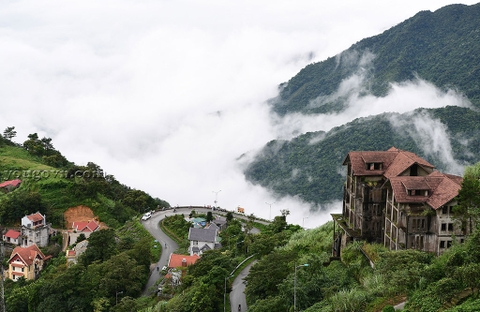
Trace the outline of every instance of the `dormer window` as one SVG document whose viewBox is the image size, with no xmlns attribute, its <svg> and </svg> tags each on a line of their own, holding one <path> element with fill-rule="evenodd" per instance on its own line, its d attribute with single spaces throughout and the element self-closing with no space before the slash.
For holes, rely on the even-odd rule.
<svg viewBox="0 0 480 312">
<path fill-rule="evenodd" d="M 425 196 L 425 197 L 429 196 L 429 191 L 427 190 L 419 190 L 411 189 L 413 190 L 408 190 L 408 195 L 413 196 Z"/>
<path fill-rule="evenodd" d="M 383 163 L 367 163 L 367 170 L 382 170 L 383 168 Z"/>
</svg>

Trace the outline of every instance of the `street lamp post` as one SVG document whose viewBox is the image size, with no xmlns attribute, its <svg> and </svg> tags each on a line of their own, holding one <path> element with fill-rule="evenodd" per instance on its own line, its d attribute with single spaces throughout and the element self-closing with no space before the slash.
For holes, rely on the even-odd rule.
<svg viewBox="0 0 480 312">
<path fill-rule="evenodd" d="M 295 266 L 294 273 L 294 312 L 298 311 L 296 309 L 296 276 L 297 268 L 304 267 L 306 267 L 310 265 L 307 263 L 297 266 Z"/>
<path fill-rule="evenodd" d="M 216 208 L 217 204 L 218 193 L 222 191 L 220 190 L 218 191 L 213 191 L 211 192 L 215 193 L 215 198 L 214 205 Z"/>
<path fill-rule="evenodd" d="M 117 306 L 118 298 L 118 294 L 123 294 L 123 291 L 119 291 L 121 292 L 116 292 L 116 303 L 115 303 Z"/>
<path fill-rule="evenodd" d="M 305 219 L 308 219 L 308 216 L 304 217 L 303 218 L 302 228 L 306 228 L 304 227 Z"/>
<path fill-rule="evenodd" d="M 231 275 L 230 275 L 226 277 L 225 276 L 224 292 L 224 312 L 226 311 L 226 288 L 227 280 L 231 277 L 233 276 Z"/>
<path fill-rule="evenodd" d="M 277 202 L 270 203 L 266 202 L 265 203 L 270 206 L 270 209 L 269 220 L 271 220 L 271 206 Z"/>
</svg>

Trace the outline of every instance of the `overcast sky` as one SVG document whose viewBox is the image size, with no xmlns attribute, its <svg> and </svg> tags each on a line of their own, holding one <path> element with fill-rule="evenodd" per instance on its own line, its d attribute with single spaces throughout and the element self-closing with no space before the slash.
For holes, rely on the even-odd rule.
<svg viewBox="0 0 480 312">
<path fill-rule="evenodd" d="M 289 222 L 312 227 L 329 220 L 329 215 L 310 212 L 308 205 L 293 198 L 275 199 L 266 189 L 245 182 L 238 157 L 244 153 L 252 155 L 271 139 L 292 137 L 292 133 L 329 129 L 358 117 L 381 113 L 386 105 L 393 111 L 405 112 L 420 106 L 469 105 L 454 93 L 443 93 L 421 80 L 397 86 L 388 98 L 353 98 L 351 108 L 340 116 L 307 117 L 295 115 L 283 120 L 272 119 L 264 102 L 276 95 L 278 84 L 287 81 L 307 64 L 334 56 L 364 38 L 376 35 L 423 10 L 435 10 L 453 2 L 440 0 L 422 1 L 306 1 L 189 1 L 158 0 L 152 1 L 4 1 L 0 8 L 0 63 L 0 128 L 15 126 L 18 133 L 16 141 L 22 143 L 30 133 L 51 137 L 55 148 L 76 164 L 96 163 L 122 183 L 168 201 L 172 205 L 212 205 L 216 198 L 223 208 L 245 207 L 246 213 L 268 218 L 278 215 L 280 209 L 290 209 Z M 361 86 L 362 77 L 354 76 L 343 83 L 338 93 Z M 337 203 L 326 210 L 340 211 L 342 207 Z M 459 1 L 466 5 L 476 1 Z"/>
</svg>

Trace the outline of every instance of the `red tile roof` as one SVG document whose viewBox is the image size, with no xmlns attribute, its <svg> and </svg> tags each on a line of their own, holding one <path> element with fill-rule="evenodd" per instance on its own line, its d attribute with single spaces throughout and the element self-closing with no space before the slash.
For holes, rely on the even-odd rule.
<svg viewBox="0 0 480 312">
<path fill-rule="evenodd" d="M 13 251 L 9 260 L 9 263 L 16 255 L 19 256 L 23 263 L 28 266 L 32 264 L 33 264 L 34 260 L 38 258 L 39 258 L 44 261 L 45 257 L 45 256 L 35 244 L 27 247 L 16 247 Z"/>
<path fill-rule="evenodd" d="M 428 205 L 435 210 L 448 203 L 456 197 L 461 187 L 458 183 L 461 177 L 450 175 L 446 175 L 437 171 L 435 171 L 427 176 L 405 176 L 391 177 L 390 181 L 395 197 L 395 201 L 401 203 L 423 203 Z M 418 191 L 428 190 L 428 195 L 420 191 L 420 195 L 410 195 L 407 190 L 420 190 Z"/>
<path fill-rule="evenodd" d="M 430 170 L 435 167 L 422 158 L 411 152 L 405 151 L 393 147 L 386 151 L 353 151 L 348 154 L 343 163 L 344 165 L 351 163 L 353 175 L 358 176 L 385 176 L 387 179 L 393 176 L 399 175 L 415 163 L 423 167 L 429 168 Z M 367 165 L 372 163 L 382 164 L 382 168 L 374 170 L 367 168 Z"/>
<path fill-rule="evenodd" d="M 18 237 L 22 234 L 19 232 L 11 229 L 6 232 L 5 237 L 8 237 L 14 239 L 18 239 Z"/>
<path fill-rule="evenodd" d="M 36 222 L 44 220 L 43 214 L 42 216 L 39 212 L 36 213 L 32 214 L 27 216 L 27 218 L 33 222 Z"/>
<path fill-rule="evenodd" d="M 196 254 L 192 256 L 183 255 L 175 254 L 171 253 L 168 265 L 169 268 L 173 268 L 182 267 L 184 262 L 185 262 L 187 267 L 188 266 L 194 264 L 200 257 Z"/>
<path fill-rule="evenodd" d="M 98 229 L 99 225 L 99 224 L 92 220 L 90 221 L 85 221 L 73 222 L 72 227 L 75 230 L 81 232 L 93 232 Z"/>
<path fill-rule="evenodd" d="M 9 187 L 9 186 L 13 187 L 17 187 L 21 182 L 21 180 L 17 179 L 13 180 L 6 181 L 2 183 L 0 183 L 0 188 Z"/>
</svg>

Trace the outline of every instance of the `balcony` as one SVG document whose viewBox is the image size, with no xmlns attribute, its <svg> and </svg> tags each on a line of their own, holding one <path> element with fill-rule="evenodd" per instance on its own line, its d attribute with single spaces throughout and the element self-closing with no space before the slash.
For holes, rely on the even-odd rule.
<svg viewBox="0 0 480 312">
<path fill-rule="evenodd" d="M 333 219 L 347 235 L 353 238 L 360 238 L 361 236 L 361 232 L 359 229 L 355 229 L 351 228 L 342 214 L 331 214 L 331 215 Z"/>
</svg>

